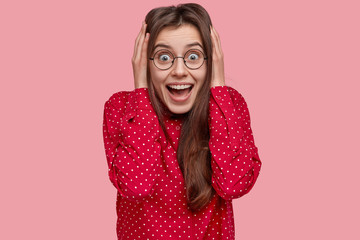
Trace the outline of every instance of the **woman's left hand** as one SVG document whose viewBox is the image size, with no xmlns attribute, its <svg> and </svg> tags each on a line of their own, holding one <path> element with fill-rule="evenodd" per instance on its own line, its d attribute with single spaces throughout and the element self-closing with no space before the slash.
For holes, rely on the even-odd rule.
<svg viewBox="0 0 360 240">
<path fill-rule="evenodd" d="M 213 27 L 214 26 L 210 26 L 211 32 L 211 37 L 213 48 L 213 55 L 212 72 L 211 87 L 220 86 L 225 86 L 224 62 L 224 58 L 221 46 L 220 39 L 219 35 Z"/>
</svg>

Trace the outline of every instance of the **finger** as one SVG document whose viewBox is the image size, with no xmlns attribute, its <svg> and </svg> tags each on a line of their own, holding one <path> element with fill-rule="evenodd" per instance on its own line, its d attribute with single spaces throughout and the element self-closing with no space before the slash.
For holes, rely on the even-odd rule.
<svg viewBox="0 0 360 240">
<path fill-rule="evenodd" d="M 220 44 L 220 37 L 218 33 L 214 27 L 213 28 L 214 34 L 219 44 Z"/>
<path fill-rule="evenodd" d="M 139 48 L 139 44 L 142 34 L 144 26 L 144 22 L 143 21 L 142 26 L 135 41 L 134 48 L 133 59 L 135 59 L 138 54 Z"/>
<path fill-rule="evenodd" d="M 134 60 L 138 55 L 139 49 L 139 45 L 141 38 L 145 38 L 143 37 L 144 27 L 145 23 L 143 22 L 139 33 L 135 41 L 134 49 L 134 53 L 133 58 Z"/>
<path fill-rule="evenodd" d="M 140 37 L 144 22 L 143 24 L 142 22 L 142 26 L 135 40 L 134 47 L 134 54 L 136 51 L 137 47 Z"/>
<path fill-rule="evenodd" d="M 211 26 L 211 34 L 212 46 L 213 54 L 213 58 L 217 58 L 218 50 L 217 44 L 218 46 L 218 44 L 214 30 L 213 26 L 212 28 Z"/>
<path fill-rule="evenodd" d="M 144 24 L 140 34 L 140 38 L 139 39 L 136 53 L 135 58 L 138 59 L 141 57 L 142 49 L 145 38 L 146 24 Z"/>
<path fill-rule="evenodd" d="M 140 30 L 136 39 L 136 40 L 135 44 L 138 44 L 142 31 L 144 26 L 144 22 L 143 21 L 140 29 Z"/>
<path fill-rule="evenodd" d="M 137 49 L 135 57 L 135 61 L 139 63 L 140 62 L 142 62 L 143 49 L 146 35 L 145 30 L 144 30 L 139 40 Z"/>
<path fill-rule="evenodd" d="M 225 84 L 224 69 L 224 62 L 222 50 L 220 40 L 219 34 L 216 31 L 212 25 L 211 28 L 211 36 L 213 47 L 213 68 L 212 75 L 211 86 L 224 86 Z"/>
<path fill-rule="evenodd" d="M 221 45 L 219 34 L 218 34 L 213 26 L 212 27 L 212 38 L 214 43 L 213 45 L 216 52 L 216 53 L 221 55 L 222 54 L 222 50 Z"/>
<path fill-rule="evenodd" d="M 145 36 L 142 46 L 141 55 L 141 60 L 145 65 L 147 62 L 147 51 L 148 47 L 149 33 L 146 33 Z"/>
</svg>

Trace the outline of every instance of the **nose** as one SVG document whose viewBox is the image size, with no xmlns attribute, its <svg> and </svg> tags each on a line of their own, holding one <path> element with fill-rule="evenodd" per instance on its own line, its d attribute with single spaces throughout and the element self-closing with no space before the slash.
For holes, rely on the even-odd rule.
<svg viewBox="0 0 360 240">
<path fill-rule="evenodd" d="M 174 76 L 186 76 L 187 72 L 187 71 L 184 60 L 182 57 L 176 57 L 173 65 L 172 74 Z"/>
</svg>

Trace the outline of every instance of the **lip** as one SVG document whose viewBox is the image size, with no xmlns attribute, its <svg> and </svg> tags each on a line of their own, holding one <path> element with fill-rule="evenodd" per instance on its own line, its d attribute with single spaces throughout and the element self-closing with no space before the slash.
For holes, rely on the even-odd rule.
<svg viewBox="0 0 360 240">
<path fill-rule="evenodd" d="M 195 85 L 191 83 L 187 83 L 183 82 L 185 83 L 173 83 L 167 84 L 167 86 L 172 85 L 190 85 L 192 86 L 190 91 L 187 95 L 179 97 L 178 96 L 174 96 L 167 88 L 166 86 L 166 89 L 169 95 L 172 100 L 172 101 L 177 102 L 183 102 L 187 101 L 190 97 L 192 93 L 194 86 Z"/>
</svg>

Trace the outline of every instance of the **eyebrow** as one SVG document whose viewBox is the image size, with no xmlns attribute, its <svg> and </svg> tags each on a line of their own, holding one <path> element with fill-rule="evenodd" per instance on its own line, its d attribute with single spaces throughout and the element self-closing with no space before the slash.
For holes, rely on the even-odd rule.
<svg viewBox="0 0 360 240">
<path fill-rule="evenodd" d="M 203 50 L 203 47 L 200 43 L 196 42 L 188 44 L 185 46 L 188 48 L 195 46 L 200 46 Z M 171 46 L 165 44 L 159 43 L 161 44 L 158 44 L 154 46 L 154 50 L 159 47 L 163 47 L 166 48 L 171 49 Z"/>
</svg>

